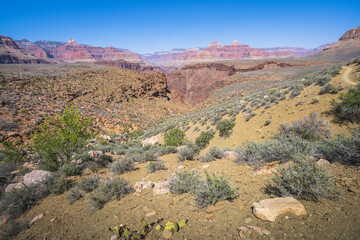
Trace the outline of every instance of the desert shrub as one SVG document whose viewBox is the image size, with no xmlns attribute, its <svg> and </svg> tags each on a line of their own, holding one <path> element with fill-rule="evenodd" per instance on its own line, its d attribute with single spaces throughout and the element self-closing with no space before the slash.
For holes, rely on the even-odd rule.
<svg viewBox="0 0 360 240">
<path fill-rule="evenodd" d="M 12 221 L 8 223 L 3 227 L 3 228 L 0 235 L 0 239 L 6 240 L 10 240 L 15 239 L 16 236 L 23 230 L 29 227 L 29 225 L 27 221 L 25 222 Z"/>
<path fill-rule="evenodd" d="M 316 104 L 320 102 L 318 101 L 320 101 L 318 97 L 314 97 L 313 99 L 312 97 L 312 101 L 311 104 Z"/>
<path fill-rule="evenodd" d="M 114 178 L 106 179 L 101 183 L 97 189 L 90 194 L 88 199 L 89 201 L 90 206 L 91 206 L 96 209 L 100 209 L 109 201 L 119 199 L 132 192 L 133 192 L 133 188 L 129 187 L 129 183 L 125 180 L 121 178 L 117 177 L 118 178 Z"/>
<path fill-rule="evenodd" d="M 177 152 L 177 148 L 176 147 L 168 146 L 161 146 L 158 151 L 158 155 L 161 156 L 173 153 L 176 153 Z"/>
<path fill-rule="evenodd" d="M 97 162 L 91 162 L 87 164 L 87 168 L 91 171 L 93 172 L 97 172 L 99 167 L 96 163 Z"/>
<path fill-rule="evenodd" d="M 339 98 L 342 101 L 338 103 L 334 102 L 336 101 L 332 102 L 333 108 L 333 112 L 338 119 L 342 121 L 350 121 L 354 123 L 359 123 L 360 121 L 360 84 L 359 84 L 356 89 L 350 89 L 347 94 L 341 94 Z"/>
<path fill-rule="evenodd" d="M 50 193 L 58 195 L 61 194 L 70 189 L 71 185 L 71 182 L 64 176 L 59 173 L 55 173 L 57 174 L 52 174 L 51 176 L 47 177 L 44 183 L 46 187 Z"/>
<path fill-rule="evenodd" d="M 246 117 L 245 121 L 246 119 L 246 122 L 250 120 L 252 117 L 256 116 L 256 113 L 252 112 Z"/>
<path fill-rule="evenodd" d="M 24 153 L 21 147 L 22 146 L 17 146 L 11 142 L 9 141 L 2 141 L 1 144 L 3 145 L 3 149 L 0 149 L 0 161 L 8 163 L 19 164 L 24 160 Z"/>
<path fill-rule="evenodd" d="M 319 95 L 322 95 L 328 93 L 334 94 L 338 93 L 339 90 L 333 85 L 329 83 L 328 83 L 324 85 L 321 89 L 319 93 Z"/>
<path fill-rule="evenodd" d="M 112 174 L 118 174 L 120 175 L 126 172 L 132 171 L 135 169 L 133 161 L 131 159 L 124 157 L 126 158 L 123 158 L 118 161 L 116 161 L 112 163 L 109 165 L 109 169 Z"/>
<path fill-rule="evenodd" d="M 264 126 L 268 126 L 271 122 L 271 120 L 266 120 L 264 124 Z"/>
<path fill-rule="evenodd" d="M 174 194 L 181 194 L 189 192 L 194 192 L 197 188 L 200 182 L 200 177 L 196 171 L 179 171 L 181 172 L 177 172 L 175 176 L 170 178 L 169 180 L 169 184 L 170 192 Z"/>
<path fill-rule="evenodd" d="M 98 175 L 94 175 L 94 176 L 87 178 L 82 179 L 76 186 L 77 187 L 81 190 L 85 192 L 90 192 L 92 191 L 98 187 L 100 183 L 100 177 Z"/>
<path fill-rule="evenodd" d="M 213 139 L 215 132 L 211 130 L 209 131 L 205 131 L 207 132 L 202 131 L 199 137 L 196 138 L 195 142 L 199 148 L 204 149 L 209 143 L 211 139 Z"/>
<path fill-rule="evenodd" d="M 78 187 L 74 187 L 72 188 L 68 191 L 68 192 L 66 197 L 70 205 L 71 204 L 72 204 L 83 197 L 85 196 L 83 194 Z"/>
<path fill-rule="evenodd" d="M 78 167 L 75 163 L 66 163 L 59 169 L 59 173 L 63 176 L 65 177 L 79 175 L 82 173 L 82 168 Z"/>
<path fill-rule="evenodd" d="M 86 142 L 91 136 L 89 129 L 91 123 L 91 119 L 82 119 L 76 109 L 72 107 L 66 107 L 64 111 L 55 117 L 48 116 L 41 128 L 41 132 L 36 132 L 33 138 L 33 148 L 39 159 L 43 169 L 52 171 L 56 171 L 59 166 L 70 161 L 72 155 L 85 146 Z"/>
<path fill-rule="evenodd" d="M 305 87 L 303 84 L 298 83 L 294 85 L 291 88 L 292 91 L 290 95 L 290 98 L 293 98 L 299 95 L 300 95 L 300 94 Z"/>
<path fill-rule="evenodd" d="M 314 146 L 309 141 L 305 140 L 298 136 L 294 135 L 279 135 L 265 142 L 255 143 L 257 142 L 249 142 L 245 143 L 243 147 L 236 148 L 236 154 L 235 163 L 246 163 L 254 166 L 258 166 L 263 164 L 267 162 L 280 161 L 281 163 L 293 160 L 295 154 L 314 154 Z"/>
<path fill-rule="evenodd" d="M 151 162 L 147 165 L 147 169 L 149 173 L 153 173 L 153 172 L 161 170 L 165 170 L 166 169 L 165 166 L 162 161 L 154 161 L 156 162 Z"/>
<path fill-rule="evenodd" d="M 197 156 L 200 151 L 200 149 L 196 144 L 192 143 L 187 143 L 185 146 L 181 147 L 178 151 L 178 158 L 180 162 L 187 160 L 194 160 L 194 157 Z"/>
<path fill-rule="evenodd" d="M 332 162 L 339 162 L 343 164 L 352 165 L 360 165 L 360 127 L 352 131 L 352 136 L 348 136 L 340 135 L 335 139 L 323 140 L 317 143 L 316 146 L 317 156 L 322 157 Z"/>
<path fill-rule="evenodd" d="M 41 184 L 37 184 L 32 186 L 20 188 L 21 189 L 14 189 L 8 192 L 4 193 L 1 200 L 3 202 L 0 206 L 0 212 L 6 215 L 10 215 L 14 218 L 22 214 L 28 210 L 37 203 L 40 199 L 48 194 L 48 190 L 45 186 Z"/>
<path fill-rule="evenodd" d="M 105 154 L 101 154 L 103 155 L 98 156 L 98 158 L 96 162 L 99 168 L 100 167 L 107 167 L 109 163 L 112 163 L 113 161 L 111 156 Z"/>
<path fill-rule="evenodd" d="M 337 191 L 334 180 L 331 176 L 329 172 L 324 168 L 316 165 L 316 161 L 308 156 L 299 156 L 294 159 L 293 163 L 292 163 L 285 167 L 278 169 L 276 176 L 273 180 L 275 186 L 269 186 L 267 191 L 274 193 L 279 196 L 286 196 L 291 195 L 297 198 L 304 199 L 312 200 L 316 200 L 320 197 L 325 198 L 333 198 L 337 196 Z"/>
<path fill-rule="evenodd" d="M 225 119 L 221 121 L 216 125 L 216 129 L 219 130 L 219 135 L 222 137 L 226 137 L 230 136 L 232 130 L 235 125 L 235 122 Z"/>
<path fill-rule="evenodd" d="M 331 132 L 327 127 L 326 121 L 318 118 L 318 113 L 314 112 L 311 112 L 309 116 L 304 118 L 303 120 L 296 120 L 290 124 L 282 124 L 280 127 L 280 133 L 278 134 L 285 135 L 291 135 L 295 134 L 303 138 L 304 139 L 311 140 L 315 140 L 319 139 L 323 137 L 329 137 L 331 136 Z"/>
<path fill-rule="evenodd" d="M 138 158 L 137 162 L 142 163 L 149 161 L 157 161 L 158 159 L 157 154 L 152 151 L 148 151 L 144 152 L 144 153 L 140 155 L 139 160 Z"/>
<path fill-rule="evenodd" d="M 208 152 L 201 158 L 202 162 L 209 162 L 213 161 L 217 159 L 221 159 L 223 154 L 223 152 L 221 150 L 216 147 L 212 147 L 209 151 L 210 152 Z"/>
<path fill-rule="evenodd" d="M 165 133 L 164 138 L 165 145 L 177 147 L 182 145 L 184 142 L 185 134 L 181 129 L 175 128 Z"/>
<path fill-rule="evenodd" d="M 236 191 L 232 188 L 228 182 L 227 178 L 223 175 L 217 177 L 214 172 L 212 178 L 206 171 L 206 180 L 199 184 L 199 187 L 196 189 L 195 194 L 196 198 L 195 199 L 196 204 L 200 207 L 203 208 L 216 203 L 217 202 L 223 200 L 231 200 L 235 198 Z"/>
</svg>

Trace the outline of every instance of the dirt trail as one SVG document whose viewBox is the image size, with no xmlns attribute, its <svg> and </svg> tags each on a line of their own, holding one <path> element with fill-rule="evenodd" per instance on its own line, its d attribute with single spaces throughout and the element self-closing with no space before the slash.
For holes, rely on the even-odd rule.
<svg viewBox="0 0 360 240">
<path fill-rule="evenodd" d="M 345 82 L 352 85 L 357 85 L 358 83 L 358 81 L 352 77 L 354 76 L 350 75 L 356 70 L 356 66 L 354 65 L 350 65 L 352 66 L 348 66 L 344 67 L 342 71 L 341 70 L 340 78 Z"/>
</svg>

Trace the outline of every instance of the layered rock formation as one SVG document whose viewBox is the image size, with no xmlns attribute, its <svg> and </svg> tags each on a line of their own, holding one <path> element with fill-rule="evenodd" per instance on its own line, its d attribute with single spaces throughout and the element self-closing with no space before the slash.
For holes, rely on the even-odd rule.
<svg viewBox="0 0 360 240">
<path fill-rule="evenodd" d="M 185 101 L 194 105 L 204 101 L 213 93 L 217 90 L 235 81 L 230 78 L 237 72 L 247 72 L 270 68 L 275 68 L 295 66 L 301 66 L 302 63 L 293 64 L 271 60 L 267 60 L 245 68 L 241 68 L 229 63 L 202 63 L 190 65 L 187 65 L 176 71 L 167 74 L 168 86 L 170 90 L 174 90 L 181 95 L 181 96 Z"/>
<path fill-rule="evenodd" d="M 94 62 L 97 64 L 115 67 L 122 68 L 124 68 L 137 71 L 146 72 L 159 72 L 161 71 L 160 67 L 152 66 L 141 63 L 135 62 L 129 62 L 121 59 L 119 60 L 101 60 Z"/>
<path fill-rule="evenodd" d="M 286 47 L 268 48 L 263 48 L 267 51 L 285 51 L 289 52 L 295 56 L 296 57 L 302 57 L 315 54 L 320 52 L 334 44 L 335 43 L 326 43 L 328 44 L 324 44 L 318 47 L 313 49 L 309 49 L 292 47 Z"/>
<path fill-rule="evenodd" d="M 193 48 L 184 50 L 165 52 L 155 53 L 151 55 L 144 55 L 145 58 L 151 63 L 159 65 L 170 66 L 180 66 L 192 62 L 199 62 L 219 60 L 235 60 L 247 58 L 249 59 L 274 58 L 281 58 L 290 57 L 294 55 L 287 51 L 267 51 L 263 49 L 258 49 L 252 48 L 248 45 L 243 45 L 238 43 L 235 39 L 232 44 L 223 46 L 217 41 L 210 43 L 207 47 L 203 49 L 197 48 Z"/>
<path fill-rule="evenodd" d="M 11 64 L 18 63 L 16 64 L 22 63 L 26 64 L 31 63 L 49 63 L 49 62 L 43 59 L 38 58 L 32 55 L 18 47 L 18 46 L 10 37 L 4 36 L 0 36 L 0 64 Z"/>
</svg>

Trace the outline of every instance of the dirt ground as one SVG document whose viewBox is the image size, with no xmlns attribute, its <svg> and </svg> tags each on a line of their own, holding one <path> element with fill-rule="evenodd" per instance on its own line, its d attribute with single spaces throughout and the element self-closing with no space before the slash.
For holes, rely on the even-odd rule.
<svg viewBox="0 0 360 240">
<path fill-rule="evenodd" d="M 18 235 L 16 239 L 109 239 L 113 234 L 108 228 L 122 223 L 133 229 L 140 229 L 140 221 L 147 213 L 155 211 L 157 215 L 147 218 L 148 222 L 153 222 L 160 218 L 164 218 L 164 224 L 168 221 L 180 221 L 184 219 L 188 220 L 187 225 L 178 232 L 174 234 L 172 239 L 238 239 L 237 228 L 249 225 L 265 228 L 272 233 L 268 236 L 252 233 L 249 239 L 357 239 L 360 235 L 360 168 L 350 167 L 334 164 L 327 166 L 336 178 L 341 191 L 340 199 L 334 200 L 322 200 L 318 202 L 300 201 L 305 207 L 308 215 L 302 216 L 297 216 L 290 214 L 279 215 L 275 222 L 269 222 L 258 219 L 252 213 L 252 203 L 271 197 L 264 193 L 264 187 L 271 182 L 272 174 L 266 175 L 252 176 L 254 168 L 246 165 L 239 165 L 230 160 L 223 159 L 207 163 L 203 163 L 199 161 L 186 161 L 182 163 L 178 162 L 175 154 L 171 154 L 161 157 L 167 169 L 149 174 L 145 171 L 147 163 L 137 165 L 138 170 L 121 175 L 133 185 L 138 181 L 151 181 L 155 182 L 167 180 L 177 171 L 178 166 L 183 165 L 188 170 L 195 169 L 203 176 L 205 171 L 219 175 L 223 173 L 227 176 L 232 187 L 236 188 L 238 196 L 235 200 L 219 202 L 215 205 L 217 210 L 211 213 L 206 213 L 205 209 L 200 209 L 195 205 L 193 196 L 189 194 L 176 195 L 170 194 L 153 196 L 152 189 L 146 189 L 140 194 L 130 194 L 118 201 L 112 201 L 106 204 L 104 208 L 95 212 L 90 211 L 85 199 L 80 200 L 71 205 L 67 204 L 66 193 L 59 196 L 50 196 L 43 200 L 24 215 L 18 220 L 30 220 L 41 213 L 46 215 L 34 223 L 30 228 L 23 231 Z M 149 235 L 149 239 L 162 239 L 155 231 Z M 99 173 L 102 178 L 110 176 L 108 170 L 104 169 Z M 208 164 L 206 169 L 202 168 Z"/>
</svg>

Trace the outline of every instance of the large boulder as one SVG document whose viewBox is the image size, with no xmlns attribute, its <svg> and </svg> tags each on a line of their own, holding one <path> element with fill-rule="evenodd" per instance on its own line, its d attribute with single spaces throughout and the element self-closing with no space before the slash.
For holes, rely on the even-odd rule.
<svg viewBox="0 0 360 240">
<path fill-rule="evenodd" d="M 42 182 L 43 181 L 52 174 L 51 173 L 51 172 L 43 170 L 35 170 L 31 172 L 24 175 L 23 182 L 24 185 L 28 186 L 35 185 Z"/>
<path fill-rule="evenodd" d="M 236 157 L 236 153 L 233 151 L 226 151 L 224 152 L 223 153 L 223 157 L 221 158 L 226 159 L 232 159 Z"/>
<path fill-rule="evenodd" d="M 277 216 L 283 214 L 287 212 L 290 212 L 298 216 L 300 215 L 304 215 L 306 214 L 306 210 L 304 206 L 298 201 L 295 198 L 291 197 L 281 197 L 279 198 L 275 198 L 262 200 L 253 204 L 253 212 L 255 216 L 263 220 L 274 222 Z"/>
<path fill-rule="evenodd" d="M 143 147 L 147 145 L 159 145 L 159 139 L 155 136 L 151 136 L 153 137 L 148 138 L 141 142 L 142 147 Z"/>
<path fill-rule="evenodd" d="M 19 189 L 24 187 L 24 184 L 22 183 L 13 183 L 9 184 L 5 189 L 5 192 L 9 192 L 15 189 Z"/>
<path fill-rule="evenodd" d="M 161 182 L 155 183 L 153 193 L 155 195 L 160 195 L 170 193 L 169 184 L 169 182 L 167 181 L 163 181 Z"/>
<path fill-rule="evenodd" d="M 141 193 L 141 190 L 148 188 L 151 188 L 155 185 L 150 181 L 146 182 L 142 181 L 140 182 L 136 182 L 134 186 L 135 191 Z"/>
</svg>

